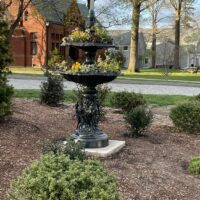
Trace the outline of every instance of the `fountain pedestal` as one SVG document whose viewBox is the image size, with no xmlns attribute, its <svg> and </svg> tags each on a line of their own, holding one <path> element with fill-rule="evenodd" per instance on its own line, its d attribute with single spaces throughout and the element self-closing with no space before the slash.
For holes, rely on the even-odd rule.
<svg viewBox="0 0 200 200">
<path fill-rule="evenodd" d="M 108 144 L 108 136 L 104 133 L 98 128 L 98 124 L 100 116 L 100 111 L 99 107 L 100 107 L 97 95 L 97 90 L 93 87 L 89 87 L 85 89 L 85 90 L 81 95 L 80 99 L 81 99 L 76 105 L 76 114 L 78 122 L 77 127 L 77 128 L 74 134 L 72 135 L 74 139 L 77 139 L 83 143 L 86 148 L 93 148 L 106 147 Z"/>
<path fill-rule="evenodd" d="M 100 148 L 108 146 L 108 137 L 98 126 L 98 125 L 100 118 L 100 105 L 99 103 L 97 91 L 95 87 L 100 84 L 112 81 L 116 78 L 118 74 L 117 73 L 91 74 L 67 74 L 63 73 L 64 78 L 70 81 L 71 81 L 82 84 L 82 85 L 87 86 L 86 87 L 80 97 L 78 103 L 77 101 L 76 105 L 77 127 L 75 131 L 72 135 L 72 137 L 76 140 L 80 141 L 84 144 L 85 148 Z"/>
</svg>

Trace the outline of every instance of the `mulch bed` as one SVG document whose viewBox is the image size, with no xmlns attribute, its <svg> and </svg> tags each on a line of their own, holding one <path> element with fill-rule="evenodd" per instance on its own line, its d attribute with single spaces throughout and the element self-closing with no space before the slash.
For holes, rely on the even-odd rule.
<svg viewBox="0 0 200 200">
<path fill-rule="evenodd" d="M 108 109 L 105 121 L 101 123 L 102 129 L 113 139 L 126 140 L 127 145 L 121 152 L 109 158 L 103 159 L 104 164 L 112 173 L 116 174 L 119 184 L 119 189 L 122 200 L 200 200 L 200 178 L 193 176 L 188 173 L 188 163 L 192 157 L 200 155 L 200 135 L 188 135 L 176 131 L 173 126 L 168 116 L 169 112 L 169 108 L 153 108 L 154 115 L 154 119 L 152 124 L 146 132 L 144 137 L 135 139 L 124 136 L 128 131 L 125 125 L 122 114 L 112 109 Z M 40 157 L 43 149 L 46 144 L 57 139 L 63 139 L 72 132 L 76 126 L 76 118 L 74 114 L 74 109 L 72 105 L 64 105 L 57 108 L 53 108 L 40 104 L 36 101 L 16 99 L 13 117 L 8 121 L 0 124 L 0 200 L 8 200 L 6 197 L 6 191 L 9 186 L 9 182 L 21 172 L 32 160 Z"/>
</svg>

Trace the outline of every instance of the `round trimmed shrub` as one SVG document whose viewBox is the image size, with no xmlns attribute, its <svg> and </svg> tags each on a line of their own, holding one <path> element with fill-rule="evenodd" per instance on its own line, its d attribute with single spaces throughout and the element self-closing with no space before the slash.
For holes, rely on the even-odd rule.
<svg viewBox="0 0 200 200">
<path fill-rule="evenodd" d="M 192 159 L 189 164 L 189 169 L 190 173 L 196 175 L 200 175 L 200 157 L 196 157 Z"/>
<path fill-rule="evenodd" d="M 137 107 L 138 106 L 147 104 L 142 94 L 137 94 L 133 92 L 129 93 L 131 92 L 122 91 L 124 92 L 120 92 L 114 93 L 111 97 L 111 105 L 114 107 L 121 108 L 123 111 L 128 112 L 133 109 Z"/>
<path fill-rule="evenodd" d="M 190 101 L 192 102 L 187 102 L 179 105 L 175 107 L 171 110 L 170 117 L 172 120 L 175 126 L 180 129 L 189 133 L 200 133 L 200 102 L 198 101 Z"/>
<path fill-rule="evenodd" d="M 50 106 L 56 106 L 60 103 L 64 101 L 64 91 L 63 78 L 61 76 L 48 73 L 47 77 L 47 81 L 43 82 L 41 86 L 41 93 L 40 98 L 41 102 L 46 104 Z"/>
<path fill-rule="evenodd" d="M 134 137 L 140 136 L 141 134 L 150 123 L 152 121 L 153 115 L 151 111 L 149 110 L 144 106 L 139 106 L 131 110 L 127 113 L 126 112 L 125 119 L 128 124 L 129 124 L 131 132 L 131 136 Z"/>
<path fill-rule="evenodd" d="M 40 160 L 33 162 L 31 166 L 23 171 L 22 175 L 17 178 L 11 185 L 8 195 L 10 199 L 21 200 L 28 200 L 32 199 L 37 200 L 109 200 L 119 200 L 119 196 L 117 191 L 117 187 L 116 180 L 106 171 L 101 163 L 97 161 L 89 160 L 82 161 L 76 160 L 71 160 L 63 154 L 57 155 L 51 154 L 43 156 Z"/>
</svg>

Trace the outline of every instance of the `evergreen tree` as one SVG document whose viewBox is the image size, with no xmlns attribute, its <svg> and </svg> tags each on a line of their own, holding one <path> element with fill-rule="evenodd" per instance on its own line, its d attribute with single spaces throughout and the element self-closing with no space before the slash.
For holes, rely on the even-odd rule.
<svg viewBox="0 0 200 200">
<path fill-rule="evenodd" d="M 75 28 L 84 29 L 85 25 L 85 22 L 80 12 L 79 6 L 78 5 L 77 0 L 72 0 L 71 3 L 70 7 L 67 10 L 65 18 L 65 27 L 67 32 L 69 33 Z"/>
<path fill-rule="evenodd" d="M 13 89 L 11 86 L 7 85 L 7 75 L 9 72 L 8 65 L 9 65 L 11 61 L 11 57 L 9 55 L 9 44 L 7 38 L 7 36 L 9 32 L 8 26 L 5 20 L 4 19 L 3 10 L 2 12 L 2 7 L 0 7 L 0 14 L 1 12 L 0 19 L 0 121 L 2 121 L 7 116 L 11 114 L 12 112 L 12 103 Z"/>
<path fill-rule="evenodd" d="M 9 72 L 8 67 L 8 66 L 11 62 L 11 57 L 9 55 L 9 44 L 7 38 L 8 33 L 9 35 L 9 31 L 8 26 L 5 20 L 4 19 L 3 10 L 2 12 L 2 7 L 0 7 L 0 12 L 2 15 L 0 17 L 0 81 L 6 82 L 6 77 Z"/>
</svg>

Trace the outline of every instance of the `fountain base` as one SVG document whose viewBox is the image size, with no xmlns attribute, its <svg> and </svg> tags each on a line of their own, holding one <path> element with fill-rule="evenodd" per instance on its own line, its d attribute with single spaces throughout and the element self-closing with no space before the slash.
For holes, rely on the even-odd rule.
<svg viewBox="0 0 200 200">
<path fill-rule="evenodd" d="M 78 141 L 82 142 L 85 148 L 100 148 L 108 146 L 109 143 L 108 136 L 100 130 L 96 129 L 97 130 L 93 130 L 91 134 L 90 133 L 85 134 L 86 132 L 82 130 L 77 129 L 73 135 L 72 133 L 72 138 Z"/>
</svg>

